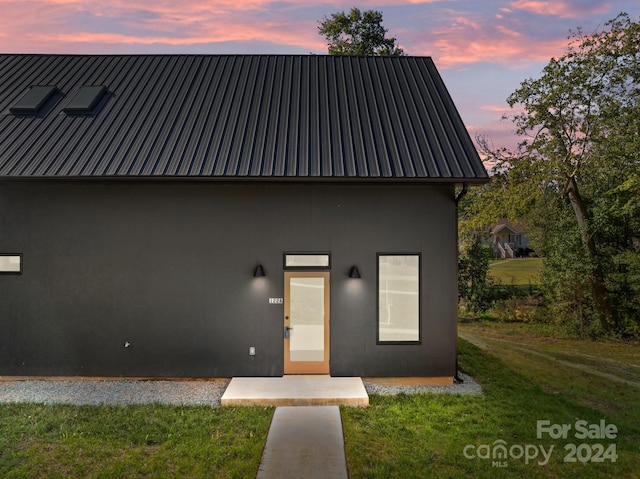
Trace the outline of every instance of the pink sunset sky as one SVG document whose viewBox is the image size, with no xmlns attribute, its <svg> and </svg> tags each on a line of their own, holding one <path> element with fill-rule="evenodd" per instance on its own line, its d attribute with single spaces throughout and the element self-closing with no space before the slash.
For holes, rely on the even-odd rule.
<svg viewBox="0 0 640 479">
<path fill-rule="evenodd" d="M 339 11 L 347 11 L 355 4 L 333 1 L 203 0 L 0 0 L 0 53 L 94 53 L 98 54 L 145 53 L 201 53 L 220 54 L 229 53 L 326 54 L 326 44 L 317 31 L 318 23 L 323 17 Z M 549 59 L 564 52 L 570 31 L 580 27 L 589 34 L 622 11 L 628 13 L 635 22 L 640 20 L 640 2 L 636 0 L 423 0 L 391 1 L 363 0 L 356 4 L 361 9 L 382 10 L 385 26 L 408 55 L 432 56 L 471 134 L 481 133 L 490 137 L 495 146 L 514 147 L 518 140 L 513 133 L 513 124 L 500 119 L 509 110 L 505 99 L 526 78 L 537 77 Z"/>
</svg>

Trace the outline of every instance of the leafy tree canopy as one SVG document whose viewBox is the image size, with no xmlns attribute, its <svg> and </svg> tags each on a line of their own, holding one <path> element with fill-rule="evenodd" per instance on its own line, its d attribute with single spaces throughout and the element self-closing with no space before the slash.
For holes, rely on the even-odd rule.
<svg viewBox="0 0 640 479">
<path fill-rule="evenodd" d="M 319 33 L 325 37 L 328 45 L 328 51 L 330 55 L 347 56 L 404 56 L 403 50 L 397 46 L 395 37 L 386 38 L 387 30 L 382 25 L 382 12 L 373 10 L 362 11 L 354 6 L 349 13 L 341 12 L 332 14 L 330 18 L 325 16 L 318 27 Z"/>
<path fill-rule="evenodd" d="M 525 80 L 506 100 L 515 112 L 511 117 L 522 140 L 518 151 L 492 150 L 488 141 L 481 142 L 481 149 L 498 165 L 497 174 L 485 189 L 468 198 L 478 203 L 465 209 L 472 215 L 473 211 L 483 212 L 484 220 L 514 213 L 525 219 L 536 242 L 535 249 L 545 255 L 549 303 L 569 314 L 579 314 L 581 330 L 593 322 L 602 331 L 634 335 L 640 333 L 640 195 L 640 23 L 621 13 L 598 31 L 585 35 L 580 29 L 570 35 L 565 54 L 548 62 L 539 78 Z M 486 206 L 492 210 L 493 215 L 486 214 Z"/>
</svg>

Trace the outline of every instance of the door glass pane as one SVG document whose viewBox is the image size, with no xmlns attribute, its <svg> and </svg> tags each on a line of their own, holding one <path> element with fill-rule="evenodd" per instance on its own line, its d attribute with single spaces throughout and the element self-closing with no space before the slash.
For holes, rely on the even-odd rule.
<svg viewBox="0 0 640 479">
<path fill-rule="evenodd" d="M 318 278 L 312 277 L 308 278 L 292 277 L 290 281 L 290 328 L 290 361 L 324 361 L 324 278 Z"/>
<path fill-rule="evenodd" d="M 378 334 L 379 341 L 419 341 L 420 337 L 419 332 L 420 313 L 419 308 L 419 255 L 379 255 L 379 329 Z"/>
</svg>

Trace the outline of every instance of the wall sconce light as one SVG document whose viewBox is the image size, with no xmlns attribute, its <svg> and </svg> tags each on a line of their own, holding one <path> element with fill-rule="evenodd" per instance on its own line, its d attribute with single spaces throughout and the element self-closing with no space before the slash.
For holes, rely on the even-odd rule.
<svg viewBox="0 0 640 479">
<path fill-rule="evenodd" d="M 361 276 L 357 266 L 353 265 L 351 268 L 348 275 L 349 278 L 361 278 Z"/>
<path fill-rule="evenodd" d="M 256 267 L 253 274 L 254 277 L 262 277 L 266 276 L 263 266 L 260 264 L 256 266 Z"/>
</svg>

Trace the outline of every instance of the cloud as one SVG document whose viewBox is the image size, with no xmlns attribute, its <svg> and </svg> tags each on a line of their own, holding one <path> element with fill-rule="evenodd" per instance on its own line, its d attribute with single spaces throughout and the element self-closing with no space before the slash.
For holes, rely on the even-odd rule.
<svg viewBox="0 0 640 479">
<path fill-rule="evenodd" d="M 607 2 L 589 0 L 573 1 L 567 1 L 555 0 L 551 1 L 531 0 L 518 0 L 509 4 L 515 10 L 525 11 L 539 15 L 555 16 L 565 18 L 579 18 L 590 15 L 607 13 L 611 11 L 611 5 Z"/>
<path fill-rule="evenodd" d="M 474 141 L 478 137 L 484 137 L 489 141 L 493 148 L 506 148 L 514 152 L 522 139 L 515 133 L 515 127 L 511 122 L 505 121 L 496 121 L 478 125 L 467 125 L 467 130 Z"/>
<path fill-rule="evenodd" d="M 482 105 L 480 108 L 483 110 L 488 111 L 494 113 L 499 113 L 501 114 L 506 113 L 510 111 L 510 107 L 506 104 L 501 104 L 503 105 Z"/>
<path fill-rule="evenodd" d="M 264 42 L 277 47 L 288 46 L 293 50 L 326 52 L 326 45 L 317 32 L 318 21 L 324 16 L 339 10 L 348 10 L 341 1 L 331 0 L 325 3 L 314 3 L 307 0 L 182 0 L 178 2 L 173 0 L 81 0 L 0 0 L 4 19 L 0 21 L 0 29 L 6 36 L 0 38 L 0 51 L 13 51 L 51 53 L 63 53 L 86 52 L 89 43 L 105 52 L 115 45 L 128 45 L 132 53 L 141 53 L 150 44 L 187 47 L 209 43 L 238 42 Z M 392 12 L 406 7 L 419 8 L 429 4 L 446 3 L 452 0 L 405 0 L 389 5 L 387 0 L 364 0 L 358 3 L 363 10 L 371 8 Z M 385 27 L 389 23 L 385 14 Z"/>
<path fill-rule="evenodd" d="M 510 64 L 514 67 L 522 63 L 547 61 L 562 52 L 566 46 L 566 36 L 540 40 L 533 38 L 526 29 L 520 29 L 517 21 L 511 18 L 486 18 L 459 13 L 450 26 L 438 29 L 423 35 L 415 46 L 419 49 L 428 48 L 440 68 L 449 68 L 466 64 L 485 62 Z"/>
<path fill-rule="evenodd" d="M 326 45 L 317 32 L 318 21 L 333 11 L 344 9 L 344 5 L 336 0 L 317 4 L 302 0 L 275 2 L 271 0 L 180 0 L 70 0 L 0 0 L 3 12 L 0 28 L 0 51 L 14 51 L 50 53 L 62 52 L 67 53 L 86 52 L 90 44 L 96 53 L 112 51 L 114 47 L 126 46 L 131 53 L 147 52 L 149 45 L 180 47 L 189 52 L 194 46 L 230 42 L 261 42 L 281 51 L 285 46 L 296 51 L 326 52 Z M 457 2 L 450 0 L 403 0 L 389 7 L 388 0 L 365 0 L 360 7 L 385 10 L 385 26 L 410 55 L 432 55 L 441 68 L 477 62 L 515 62 L 548 59 L 562 51 L 566 29 L 556 42 L 547 38 L 536 42 L 536 29 L 518 16 L 544 7 L 548 2 L 529 0 L 513 1 L 507 6 L 491 2 L 480 8 L 474 2 Z M 463 4 L 477 11 L 454 11 L 443 6 Z M 562 11 L 569 11 L 572 2 L 560 1 Z M 602 7 L 602 2 L 583 0 L 591 3 L 591 8 Z"/>
<path fill-rule="evenodd" d="M 259 35 L 251 29 L 243 28 L 235 28 L 232 32 L 220 31 L 204 36 L 161 36 L 147 35 L 143 36 L 108 33 L 81 32 L 77 33 L 61 33 L 53 35 L 35 35 L 31 37 L 38 42 L 51 42 L 69 45 L 75 43 L 81 44 L 88 43 L 110 45 L 117 44 L 140 45 L 163 44 L 173 46 L 185 46 L 214 43 L 256 41 L 271 42 L 282 45 L 298 46 L 300 39 L 296 32 L 286 33 L 273 32 L 266 26 Z M 317 44 L 313 46 L 322 46 L 325 44 Z"/>
<path fill-rule="evenodd" d="M 275 45 L 287 45 L 294 49 L 326 49 L 317 32 L 317 18 L 311 16 L 303 2 L 290 2 L 275 8 L 273 3 L 265 0 L 251 0 L 247 1 L 227 0 L 206 1 L 198 0 L 184 0 L 177 2 L 170 0 L 113 0 L 108 3 L 100 1 L 56 0 L 25 2 L 0 0 L 5 14 L 0 27 L 5 36 L 0 38 L 0 51 L 15 51 L 16 38 L 20 38 L 19 47 L 22 52 L 71 53 L 85 50 L 88 43 L 98 46 L 103 44 L 102 51 L 109 51 L 108 45 L 129 45 L 132 54 L 144 51 L 146 45 L 157 44 L 190 46 L 211 43 L 259 41 Z"/>
</svg>

